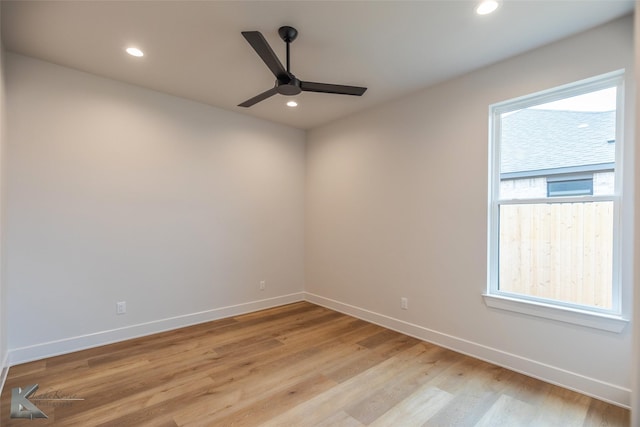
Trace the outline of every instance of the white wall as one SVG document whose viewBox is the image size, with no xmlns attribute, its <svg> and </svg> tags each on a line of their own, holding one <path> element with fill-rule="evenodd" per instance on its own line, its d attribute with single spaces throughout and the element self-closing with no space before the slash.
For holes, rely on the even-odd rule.
<svg viewBox="0 0 640 427">
<path fill-rule="evenodd" d="M 636 270 L 634 274 L 634 305 L 633 330 L 634 340 L 632 366 L 632 384 L 633 396 L 631 404 L 632 418 L 632 426 L 636 426 L 640 425 L 640 326 L 640 310 L 636 309 L 640 306 L 640 271 Z M 635 64 L 636 82 L 640 82 L 640 0 L 637 0 L 634 16 Z M 636 209 L 635 218 L 635 243 L 634 247 L 635 261 L 635 265 L 640 266 L 640 213 Z M 636 205 L 640 204 L 640 174 L 636 174 L 635 178 L 636 186 Z M 637 85 L 635 97 L 636 105 L 640 105 L 640 85 Z M 636 135 L 640 135 L 640 120 L 636 120 Z M 640 165 L 640 148 L 636 152 L 636 165 Z"/>
<path fill-rule="evenodd" d="M 304 203 L 305 132 L 13 54 L 6 54 L 8 132 L 7 263 L 9 346 L 13 363 L 263 307 L 303 299 Z M 115 303 L 121 300 L 127 301 L 127 315 L 115 315 Z M 258 291 L 258 282 L 266 279 L 266 291 Z"/>
<path fill-rule="evenodd" d="M 480 295 L 486 290 L 487 264 L 487 211 L 488 105 L 621 68 L 629 69 L 627 88 L 633 88 L 633 20 L 629 17 L 454 79 L 398 101 L 311 131 L 307 140 L 306 290 L 310 299 L 495 362 L 624 405 L 630 404 L 631 337 L 630 326 L 621 333 L 611 333 L 488 308 Z M 633 174 L 633 139 L 629 137 L 625 152 L 628 189 L 624 230 L 632 230 Z M 624 243 L 624 282 L 628 292 L 632 278 L 632 241 L 628 237 Z M 635 118 L 630 100 L 627 106 L 627 125 Z M 409 310 L 400 310 L 400 296 L 409 298 Z M 627 136 L 632 137 L 632 126 L 628 125 Z M 630 298 L 625 299 L 625 308 L 630 309 Z"/>
<path fill-rule="evenodd" d="M 1 391 L 8 371 L 7 325 L 6 316 L 7 311 L 6 296 L 6 287 L 4 257 L 4 247 L 5 229 L 4 225 L 5 217 L 5 197 L 6 193 L 5 188 L 6 183 L 5 176 L 6 172 L 5 161 L 6 140 L 5 99 L 4 49 L 0 35 L 0 389 Z"/>
</svg>

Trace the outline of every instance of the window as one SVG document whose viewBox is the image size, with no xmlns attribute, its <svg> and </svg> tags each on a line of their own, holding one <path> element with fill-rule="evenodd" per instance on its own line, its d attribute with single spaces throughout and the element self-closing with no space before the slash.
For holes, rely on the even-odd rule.
<svg viewBox="0 0 640 427">
<path fill-rule="evenodd" d="M 619 266 L 619 211 L 621 187 L 621 164 L 623 72 L 616 72 L 604 76 L 490 106 L 491 140 L 490 170 L 489 281 L 485 302 L 490 306 L 611 330 L 623 328 Z"/>
<path fill-rule="evenodd" d="M 593 195 L 593 177 L 575 178 L 570 179 L 566 178 L 551 178 L 550 176 L 547 180 L 547 197 L 560 197 L 565 196 L 588 195 Z"/>
</svg>

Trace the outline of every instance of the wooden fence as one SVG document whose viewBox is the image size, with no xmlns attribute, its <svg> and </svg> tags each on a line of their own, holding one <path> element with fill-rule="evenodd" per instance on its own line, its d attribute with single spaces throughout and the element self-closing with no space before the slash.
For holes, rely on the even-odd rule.
<svg viewBox="0 0 640 427">
<path fill-rule="evenodd" d="M 611 309 L 612 298 L 613 202 L 589 202 L 585 203 L 569 203 L 500 205 L 500 271 L 499 288 L 505 291 Z"/>
</svg>

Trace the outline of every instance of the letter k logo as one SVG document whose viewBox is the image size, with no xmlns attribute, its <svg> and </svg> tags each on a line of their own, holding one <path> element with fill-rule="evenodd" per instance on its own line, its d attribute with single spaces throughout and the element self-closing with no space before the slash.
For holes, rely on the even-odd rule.
<svg viewBox="0 0 640 427">
<path fill-rule="evenodd" d="M 34 384 L 28 386 L 23 389 L 19 387 L 12 389 L 12 393 L 10 417 L 13 418 L 26 418 L 30 419 L 39 418 L 48 418 L 46 414 L 44 413 L 31 402 L 27 399 L 38 389 L 39 384 Z"/>
</svg>

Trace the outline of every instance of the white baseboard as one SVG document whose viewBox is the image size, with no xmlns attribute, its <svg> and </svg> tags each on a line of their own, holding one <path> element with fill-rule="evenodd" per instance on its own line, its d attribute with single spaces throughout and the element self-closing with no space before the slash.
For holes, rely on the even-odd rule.
<svg viewBox="0 0 640 427">
<path fill-rule="evenodd" d="M 6 381 L 9 369 L 9 353 L 7 352 L 2 359 L 2 364 L 0 367 L 0 394 L 1 396 Z"/>
<path fill-rule="evenodd" d="M 204 311 L 110 330 L 19 348 L 11 349 L 8 354 L 8 362 L 2 366 L 9 366 L 95 347 L 175 329 L 264 309 L 304 300 L 304 293 L 300 292 L 231 306 L 222 307 Z M 4 369 L 2 374 L 6 375 Z"/>
<path fill-rule="evenodd" d="M 631 400 L 631 390 L 536 361 L 433 330 L 417 325 L 324 297 L 306 292 L 305 299 L 312 303 L 323 306 L 416 338 L 492 363 L 543 381 L 576 391 L 580 393 L 629 409 Z"/>
</svg>

